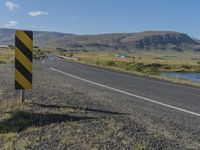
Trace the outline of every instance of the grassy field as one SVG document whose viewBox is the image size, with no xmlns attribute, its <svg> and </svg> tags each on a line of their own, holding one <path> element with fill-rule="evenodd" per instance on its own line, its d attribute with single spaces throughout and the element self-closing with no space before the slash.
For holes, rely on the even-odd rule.
<svg viewBox="0 0 200 150">
<path fill-rule="evenodd" d="M 160 76 L 160 72 L 200 72 L 200 53 L 196 52 L 190 53 L 192 52 L 174 52 L 170 51 L 166 52 L 156 51 L 150 52 L 146 51 L 144 52 L 126 53 L 131 57 L 129 58 L 116 58 L 115 56 L 116 52 L 102 52 L 96 51 L 94 52 L 82 52 L 74 53 L 72 57 L 78 58 L 78 61 L 82 63 L 90 64 L 113 69 L 132 73 L 141 75 L 145 75 L 158 78 L 161 79 L 169 80 L 173 82 L 181 82 L 179 83 L 198 85 L 199 87 L 199 83 L 193 83 L 184 79 L 175 78 L 171 77 L 162 77 Z M 67 56 L 71 54 L 65 54 Z"/>
<path fill-rule="evenodd" d="M 141 52 L 129 53 L 130 58 L 116 58 L 115 55 L 117 53 L 111 52 L 88 52 L 86 53 L 84 52 L 74 53 L 73 57 L 76 57 L 81 62 L 94 64 L 107 67 L 119 68 L 124 70 L 131 71 L 142 72 L 140 73 L 157 74 L 163 71 L 187 72 L 200 72 L 200 53 L 193 53 L 185 52 L 181 53 L 171 52 Z"/>
</svg>

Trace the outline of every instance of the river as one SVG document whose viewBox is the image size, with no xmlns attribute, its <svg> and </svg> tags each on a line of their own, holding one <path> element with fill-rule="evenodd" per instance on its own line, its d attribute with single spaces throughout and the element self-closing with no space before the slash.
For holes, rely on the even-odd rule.
<svg viewBox="0 0 200 150">
<path fill-rule="evenodd" d="M 185 79 L 195 82 L 200 82 L 200 73 L 187 73 L 173 72 L 163 72 L 159 75 L 164 76 L 172 77 Z"/>
</svg>

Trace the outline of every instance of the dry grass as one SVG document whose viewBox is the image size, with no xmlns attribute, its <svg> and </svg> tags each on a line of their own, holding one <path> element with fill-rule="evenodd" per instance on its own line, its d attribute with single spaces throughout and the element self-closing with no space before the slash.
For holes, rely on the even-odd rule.
<svg viewBox="0 0 200 150">
<path fill-rule="evenodd" d="M 74 54 L 74 57 L 78 58 L 79 62 L 82 63 L 95 65 L 122 71 L 136 74 L 144 76 L 148 76 L 177 83 L 194 85 L 195 86 L 200 86 L 200 84 L 198 83 L 194 83 L 194 82 L 183 79 L 170 77 L 163 77 L 159 75 L 160 70 L 161 71 L 182 71 L 195 72 L 199 72 L 200 66 L 198 63 L 200 59 L 200 53 L 182 52 L 162 52 L 158 51 L 160 52 L 141 52 L 131 53 L 128 55 L 135 58 L 116 58 L 114 52 L 81 52 Z M 157 67 L 151 65 L 156 65 L 154 64 L 158 64 L 162 66 L 157 68 Z M 133 69 L 134 67 L 138 68 L 139 66 L 139 70 L 135 70 Z M 140 68 L 140 64 L 144 64 L 145 65 Z M 146 66 L 148 67 L 143 67 Z"/>
<path fill-rule="evenodd" d="M 12 110 L 14 109 L 12 108 L 20 107 L 21 106 L 21 102 L 18 100 L 0 100 L 1 105 L 0 106 L 0 110 L 5 111 L 3 112 L 8 112 Z"/>
<path fill-rule="evenodd" d="M 14 50 L 13 49 L 5 48 L 0 48 L 0 64 L 3 63 L 10 63 L 14 62 Z"/>
<path fill-rule="evenodd" d="M 162 64 L 177 65 L 187 64 L 188 65 L 197 65 L 198 61 L 200 61 L 200 53 L 196 52 L 190 53 L 192 52 L 175 52 L 169 51 L 165 52 L 159 51 L 155 51 L 151 52 L 145 51 L 146 52 L 142 52 L 128 53 L 130 57 L 134 57 L 135 58 L 134 60 L 139 63 L 149 64 L 156 63 Z M 83 59 L 86 59 L 91 60 L 89 59 L 96 60 L 100 59 L 103 60 L 122 61 L 125 62 L 132 62 L 133 60 L 133 58 L 116 58 L 115 55 L 117 53 L 113 52 L 102 52 L 96 51 L 98 52 L 87 52 L 89 53 L 83 52 L 75 53 L 74 56 L 75 57 Z"/>
</svg>

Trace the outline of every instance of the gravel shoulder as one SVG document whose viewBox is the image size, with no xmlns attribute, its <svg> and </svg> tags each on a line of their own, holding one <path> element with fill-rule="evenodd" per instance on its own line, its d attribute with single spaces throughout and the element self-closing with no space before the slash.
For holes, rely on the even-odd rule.
<svg viewBox="0 0 200 150">
<path fill-rule="evenodd" d="M 19 92 L 14 90 L 14 78 L 13 65 L 0 65 L 0 101 L 2 105 L 0 107 L 0 149 L 65 149 L 139 149 L 187 149 L 187 145 L 183 145 L 174 139 L 173 140 L 166 136 L 153 131 L 150 132 L 148 128 L 138 120 L 134 120 L 130 115 L 122 112 L 118 107 L 114 107 L 99 94 L 91 92 L 79 87 L 66 82 L 64 78 L 59 77 L 49 71 L 48 68 L 42 67 L 36 62 L 34 65 L 34 73 L 33 90 L 26 92 L 26 103 L 22 105 L 19 101 Z"/>
</svg>

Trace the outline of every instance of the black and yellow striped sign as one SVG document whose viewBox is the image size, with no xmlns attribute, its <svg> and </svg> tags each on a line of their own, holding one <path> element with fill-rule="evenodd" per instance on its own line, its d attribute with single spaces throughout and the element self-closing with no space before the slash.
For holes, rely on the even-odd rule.
<svg viewBox="0 0 200 150">
<path fill-rule="evenodd" d="M 33 33 L 30 31 L 25 31 L 17 30 L 15 36 L 15 89 L 31 89 L 32 87 L 32 59 L 33 37 Z"/>
</svg>

